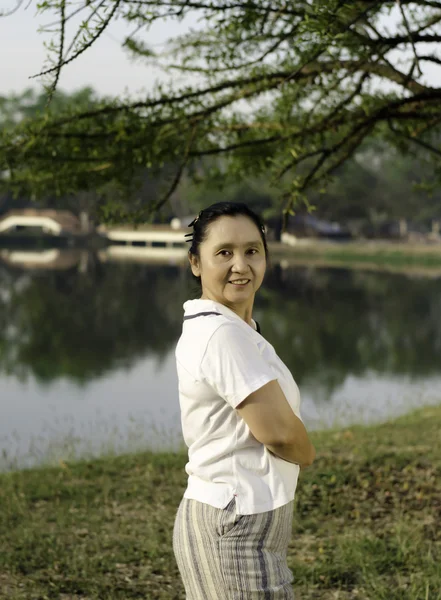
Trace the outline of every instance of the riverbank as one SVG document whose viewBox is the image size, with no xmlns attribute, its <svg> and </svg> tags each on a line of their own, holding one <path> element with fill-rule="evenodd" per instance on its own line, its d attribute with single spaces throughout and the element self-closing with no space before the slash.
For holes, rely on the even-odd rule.
<svg viewBox="0 0 441 600">
<path fill-rule="evenodd" d="M 441 275 L 441 243 L 417 243 L 380 240 L 374 240 L 339 242 L 311 239 L 299 239 L 292 245 L 270 242 L 269 247 L 271 257 L 285 267 L 304 265 L 324 267 L 358 268 L 368 270 L 379 270 L 395 272 L 422 274 L 437 276 Z"/>
<path fill-rule="evenodd" d="M 366 600 L 439 600 L 441 575 L 441 481 L 440 477 L 441 457 L 439 438 L 441 407 L 430 407 L 377 427 L 354 427 L 340 431 L 314 432 L 312 436 L 319 453 L 314 465 L 303 473 L 299 485 L 288 562 L 295 576 L 295 587 L 299 600 L 361 599 Z M 33 598 L 65 600 L 180 600 L 185 598 L 172 551 L 172 533 L 174 517 L 186 485 L 185 454 L 145 453 L 70 464 L 62 462 L 55 468 L 43 468 L 0 475 L 0 599 L 23 600 Z"/>
</svg>

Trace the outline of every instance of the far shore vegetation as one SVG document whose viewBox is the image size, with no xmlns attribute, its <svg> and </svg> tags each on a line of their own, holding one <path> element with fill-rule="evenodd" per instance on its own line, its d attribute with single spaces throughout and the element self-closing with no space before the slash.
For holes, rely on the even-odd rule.
<svg viewBox="0 0 441 600">
<path fill-rule="evenodd" d="M 313 466 L 302 473 L 296 499 L 292 541 L 289 548 L 288 563 L 294 572 L 296 596 L 304 600 L 441 600 L 441 560 L 441 517 L 440 438 L 441 407 L 430 407 L 381 425 L 369 427 L 357 426 L 344 429 L 311 433 L 319 454 Z M 47 599 L 68 600 L 184 600 L 185 596 L 172 551 L 172 533 L 175 515 L 186 485 L 186 452 L 148 452 L 69 463 L 60 461 L 58 465 L 0 474 L 0 598 L 11 600 Z"/>
<path fill-rule="evenodd" d="M 308 265 L 320 267 L 332 267 L 357 268 L 369 270 L 383 270 L 425 274 L 441 274 L 441 243 L 423 244 L 383 240 L 361 240 L 344 242 L 299 238 L 293 245 L 274 243 L 269 244 L 271 255 L 273 262 L 279 262 L 284 266 Z"/>
</svg>

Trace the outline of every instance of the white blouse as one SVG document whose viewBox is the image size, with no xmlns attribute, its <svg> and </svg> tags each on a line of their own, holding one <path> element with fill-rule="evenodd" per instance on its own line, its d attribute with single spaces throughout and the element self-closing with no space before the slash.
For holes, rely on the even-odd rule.
<svg viewBox="0 0 441 600">
<path fill-rule="evenodd" d="M 212 300 L 198 299 L 185 302 L 183 331 L 176 348 L 176 356 L 183 437 L 188 449 L 188 461 L 185 468 L 189 478 L 184 496 L 224 509 L 235 496 L 237 513 L 243 515 L 269 511 L 284 505 L 294 498 L 300 467 L 275 456 L 253 436 L 248 426 L 235 409 L 250 394 L 272 380 L 278 381 L 294 413 L 300 418 L 300 397 L 299 390 L 289 370 L 277 355 L 272 345 L 260 334 L 226 306 Z"/>
</svg>

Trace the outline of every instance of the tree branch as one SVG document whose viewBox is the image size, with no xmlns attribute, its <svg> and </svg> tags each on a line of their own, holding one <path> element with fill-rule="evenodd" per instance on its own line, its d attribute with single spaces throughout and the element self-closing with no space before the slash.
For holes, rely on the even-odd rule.
<svg viewBox="0 0 441 600">
<path fill-rule="evenodd" d="M 437 148 L 426 142 L 420 138 L 410 136 L 402 131 L 399 130 L 394 127 L 391 121 L 388 121 L 388 125 L 391 131 L 395 134 L 421 147 L 438 156 L 441 156 L 441 148 Z"/>
<path fill-rule="evenodd" d="M 149 217 L 153 214 L 163 206 L 169 199 L 173 193 L 176 189 L 180 181 L 185 168 L 188 162 L 190 153 L 191 146 L 192 146 L 196 131 L 196 125 L 193 128 L 186 147 L 183 159 L 173 180 L 172 184 L 169 189 L 164 195 L 164 196 L 157 201 L 149 211 Z"/>
<path fill-rule="evenodd" d="M 114 0 L 114 6 L 105 20 L 103 20 L 101 26 L 97 30 L 95 34 L 83 46 L 69 58 L 58 63 L 56 66 L 49 69 L 44 70 L 37 74 L 30 77 L 31 79 L 57 71 L 61 70 L 62 67 L 70 63 L 92 46 L 94 42 L 98 39 L 105 30 L 111 21 L 117 10 L 120 4 L 121 0 Z"/>
<path fill-rule="evenodd" d="M 83 22 L 87 27 L 87 25 L 102 6 L 105 4 L 106 0 L 100 0 L 99 2 L 91 12 L 84 22 Z M 83 30 L 82 28 L 78 28 L 77 32 L 71 41 L 70 45 L 69 46 L 66 51 L 66 56 L 68 56 L 81 34 Z M 87 3 L 86 6 L 88 6 Z M 81 7 L 84 8 L 86 7 Z"/>
<path fill-rule="evenodd" d="M 47 109 L 50 104 L 57 86 L 59 80 L 61 69 L 61 64 L 63 60 L 64 48 L 65 35 L 66 19 L 65 13 L 66 9 L 66 0 L 61 0 L 60 5 L 60 40 L 57 66 L 54 79 L 49 91 L 46 107 Z"/>
<path fill-rule="evenodd" d="M 441 65 L 441 58 L 439 58 L 433 55 L 420 55 L 419 59 L 421 60 L 419 61 L 424 61 L 431 62 L 435 64 Z"/>
<path fill-rule="evenodd" d="M 219 4 L 200 2 L 192 0 L 179 0 L 171 2 L 158 2 L 158 0 L 123 0 L 124 4 L 147 6 L 153 6 L 157 7 L 159 3 L 162 7 L 179 8 L 183 7 L 193 10 L 203 9 L 214 12 L 223 12 L 234 9 L 247 10 L 253 10 L 257 12 L 264 12 L 268 11 L 272 13 L 295 16 L 302 16 L 305 12 L 304 10 L 300 11 L 297 9 L 288 8 L 287 3 L 283 6 L 265 6 L 252 2 L 230 2 L 223 4 Z"/>
<path fill-rule="evenodd" d="M 16 0 L 17 2 L 16 6 L 8 11 L 0 11 L 0 18 L 2 17 L 6 17 L 10 16 L 18 11 L 21 7 L 24 1 L 25 0 Z"/>
<path fill-rule="evenodd" d="M 418 60 L 418 56 L 416 50 L 415 45 L 410 28 L 405 12 L 402 5 L 401 0 L 396 0 L 397 4 L 399 7 L 400 12 L 402 16 L 403 22 L 407 31 L 409 39 L 412 49 L 414 57 L 414 63 L 418 70 L 418 73 L 421 77 L 422 73 Z"/>
</svg>

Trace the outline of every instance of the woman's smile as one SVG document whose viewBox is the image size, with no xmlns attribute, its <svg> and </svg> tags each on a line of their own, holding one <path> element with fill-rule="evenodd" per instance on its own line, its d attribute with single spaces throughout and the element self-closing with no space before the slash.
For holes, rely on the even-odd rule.
<svg viewBox="0 0 441 600">
<path fill-rule="evenodd" d="M 228 282 L 237 287 L 244 287 L 251 281 L 248 279 L 238 279 L 236 280 L 232 280 Z"/>
</svg>

